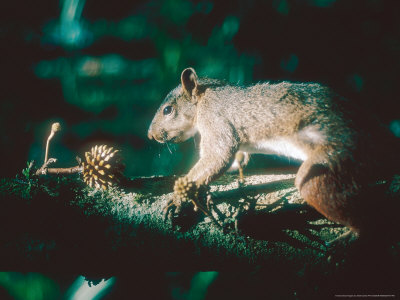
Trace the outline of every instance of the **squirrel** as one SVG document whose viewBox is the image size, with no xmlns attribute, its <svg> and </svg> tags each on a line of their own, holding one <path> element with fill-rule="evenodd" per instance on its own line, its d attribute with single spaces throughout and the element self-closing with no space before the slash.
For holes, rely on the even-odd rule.
<svg viewBox="0 0 400 300">
<path fill-rule="evenodd" d="M 208 184 L 229 169 L 234 162 L 236 152 L 253 153 L 277 154 L 302 161 L 296 176 L 295 185 L 306 202 L 327 218 L 346 226 L 357 235 L 362 231 L 374 226 L 370 216 L 374 214 L 374 201 L 378 203 L 382 187 L 376 182 L 392 178 L 397 170 L 398 166 L 387 152 L 394 144 L 394 136 L 371 117 L 326 86 L 316 83 L 294 83 L 285 81 L 278 83 L 265 82 L 246 86 L 237 86 L 215 79 L 199 78 L 193 68 L 185 68 L 181 75 L 181 83 L 167 95 L 155 115 L 148 130 L 148 137 L 161 143 L 170 142 L 178 143 L 193 137 L 196 133 L 200 133 L 200 158 L 186 176 L 187 181 L 195 182 L 199 186 Z"/>
</svg>

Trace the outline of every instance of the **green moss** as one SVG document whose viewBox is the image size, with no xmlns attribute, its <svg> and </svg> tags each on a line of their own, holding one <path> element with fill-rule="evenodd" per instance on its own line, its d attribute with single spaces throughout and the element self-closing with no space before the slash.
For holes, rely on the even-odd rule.
<svg viewBox="0 0 400 300">
<path fill-rule="evenodd" d="M 86 187 L 78 176 L 66 177 L 45 177 L 37 179 L 16 178 L 0 180 L 0 192 L 3 209 L 0 213 L 0 225 L 9 231 L 3 232 L 0 247 L 1 257 L 9 257 L 9 267 L 18 270 L 37 268 L 41 270 L 82 270 L 90 273 L 111 274 L 146 269 L 150 266 L 154 270 L 242 270 L 246 272 L 259 270 L 273 282 L 276 289 L 284 287 L 277 280 L 290 279 L 301 290 L 305 283 L 311 286 L 307 293 L 320 286 L 326 287 L 323 278 L 335 278 L 343 272 L 330 260 L 325 243 L 340 235 L 345 229 L 330 222 L 307 207 L 286 179 L 285 184 L 267 183 L 286 176 L 248 176 L 248 182 L 258 182 L 257 188 L 251 185 L 238 192 L 234 177 L 227 175 L 210 187 L 221 214 L 219 220 L 227 217 L 224 230 L 202 214 L 197 214 L 197 220 L 185 229 L 172 227 L 169 221 L 164 221 L 163 208 L 173 195 L 171 191 L 175 177 L 134 178 L 129 183 L 136 187 L 114 188 L 104 191 Z M 247 201 L 253 197 L 270 204 L 265 208 L 244 214 L 240 219 L 241 233 L 234 233 L 231 215 L 244 193 Z M 398 257 L 398 246 L 394 246 L 391 256 Z M 274 206 L 273 211 L 267 207 Z"/>
</svg>

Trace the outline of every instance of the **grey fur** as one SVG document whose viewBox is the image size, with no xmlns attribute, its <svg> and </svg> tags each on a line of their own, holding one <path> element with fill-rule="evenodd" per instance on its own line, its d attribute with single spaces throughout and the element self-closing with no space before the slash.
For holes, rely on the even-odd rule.
<svg viewBox="0 0 400 300">
<path fill-rule="evenodd" d="M 331 214 L 330 209 L 336 211 L 331 218 L 353 228 L 357 227 L 348 215 L 343 213 L 348 205 L 347 201 L 356 194 L 360 188 L 380 178 L 382 166 L 386 168 L 389 164 L 381 159 L 386 140 L 383 133 L 372 135 L 368 127 L 378 131 L 362 111 L 352 108 L 350 103 L 333 92 L 327 87 L 317 83 L 300 83 L 284 82 L 273 84 L 268 82 L 245 86 L 234 86 L 221 81 L 202 78 L 198 79 L 194 69 L 188 68 L 183 71 L 180 85 L 170 92 L 159 108 L 149 128 L 148 136 L 160 142 L 179 142 L 189 138 L 197 132 L 201 135 L 199 160 L 186 176 L 199 185 L 209 183 L 227 170 L 232 163 L 237 151 L 280 154 L 304 161 L 296 177 L 296 185 L 309 202 L 327 216 Z M 174 107 L 173 113 L 168 116 L 163 115 L 163 109 L 169 105 Z M 325 194 L 316 191 L 325 185 L 329 185 Z M 330 207 L 319 208 L 321 201 Z M 315 178 L 321 182 L 309 180 Z M 322 168 L 321 175 L 317 168 Z M 302 189 L 307 181 L 308 186 Z M 340 217 L 335 216 L 337 211 Z"/>
</svg>

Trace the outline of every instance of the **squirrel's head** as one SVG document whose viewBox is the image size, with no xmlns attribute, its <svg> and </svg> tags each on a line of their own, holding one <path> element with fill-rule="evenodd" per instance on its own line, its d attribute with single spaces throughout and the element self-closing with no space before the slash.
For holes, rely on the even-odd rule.
<svg viewBox="0 0 400 300">
<path fill-rule="evenodd" d="M 168 142 L 178 143 L 186 140 L 195 135 L 197 131 L 195 122 L 196 116 L 196 107 L 198 95 L 198 78 L 194 68 L 186 68 L 181 75 L 181 84 L 170 92 L 162 103 L 155 115 L 148 130 L 148 135 L 149 139 L 154 139 L 161 143 Z"/>
</svg>

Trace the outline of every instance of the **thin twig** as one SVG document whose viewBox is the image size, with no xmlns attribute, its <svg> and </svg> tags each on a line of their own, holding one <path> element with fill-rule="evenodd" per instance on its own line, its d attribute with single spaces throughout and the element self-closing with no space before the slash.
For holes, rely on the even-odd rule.
<svg viewBox="0 0 400 300">
<path fill-rule="evenodd" d="M 47 171 L 48 174 L 69 174 L 78 173 L 82 172 L 83 168 L 82 167 L 78 165 L 78 166 L 67 168 L 48 168 Z"/>
<path fill-rule="evenodd" d="M 51 164 L 56 162 L 58 160 L 54 158 L 51 158 L 44 162 L 44 164 L 36 171 L 36 175 L 45 175 L 47 173 L 48 167 Z"/>
<path fill-rule="evenodd" d="M 39 176 L 39 175 L 54 174 L 58 175 L 59 174 L 70 174 L 82 172 L 82 170 L 83 170 L 81 165 L 76 166 L 67 168 L 48 168 L 48 164 L 49 165 L 56 162 L 56 159 L 52 158 L 50 158 L 41 168 L 36 171 L 36 175 Z"/>
<path fill-rule="evenodd" d="M 60 131 L 61 128 L 60 123 L 57 122 L 52 124 L 51 131 L 46 143 L 45 155 L 44 164 L 49 160 L 47 160 L 48 156 L 49 148 L 50 141 L 54 136 L 56 132 Z"/>
</svg>

